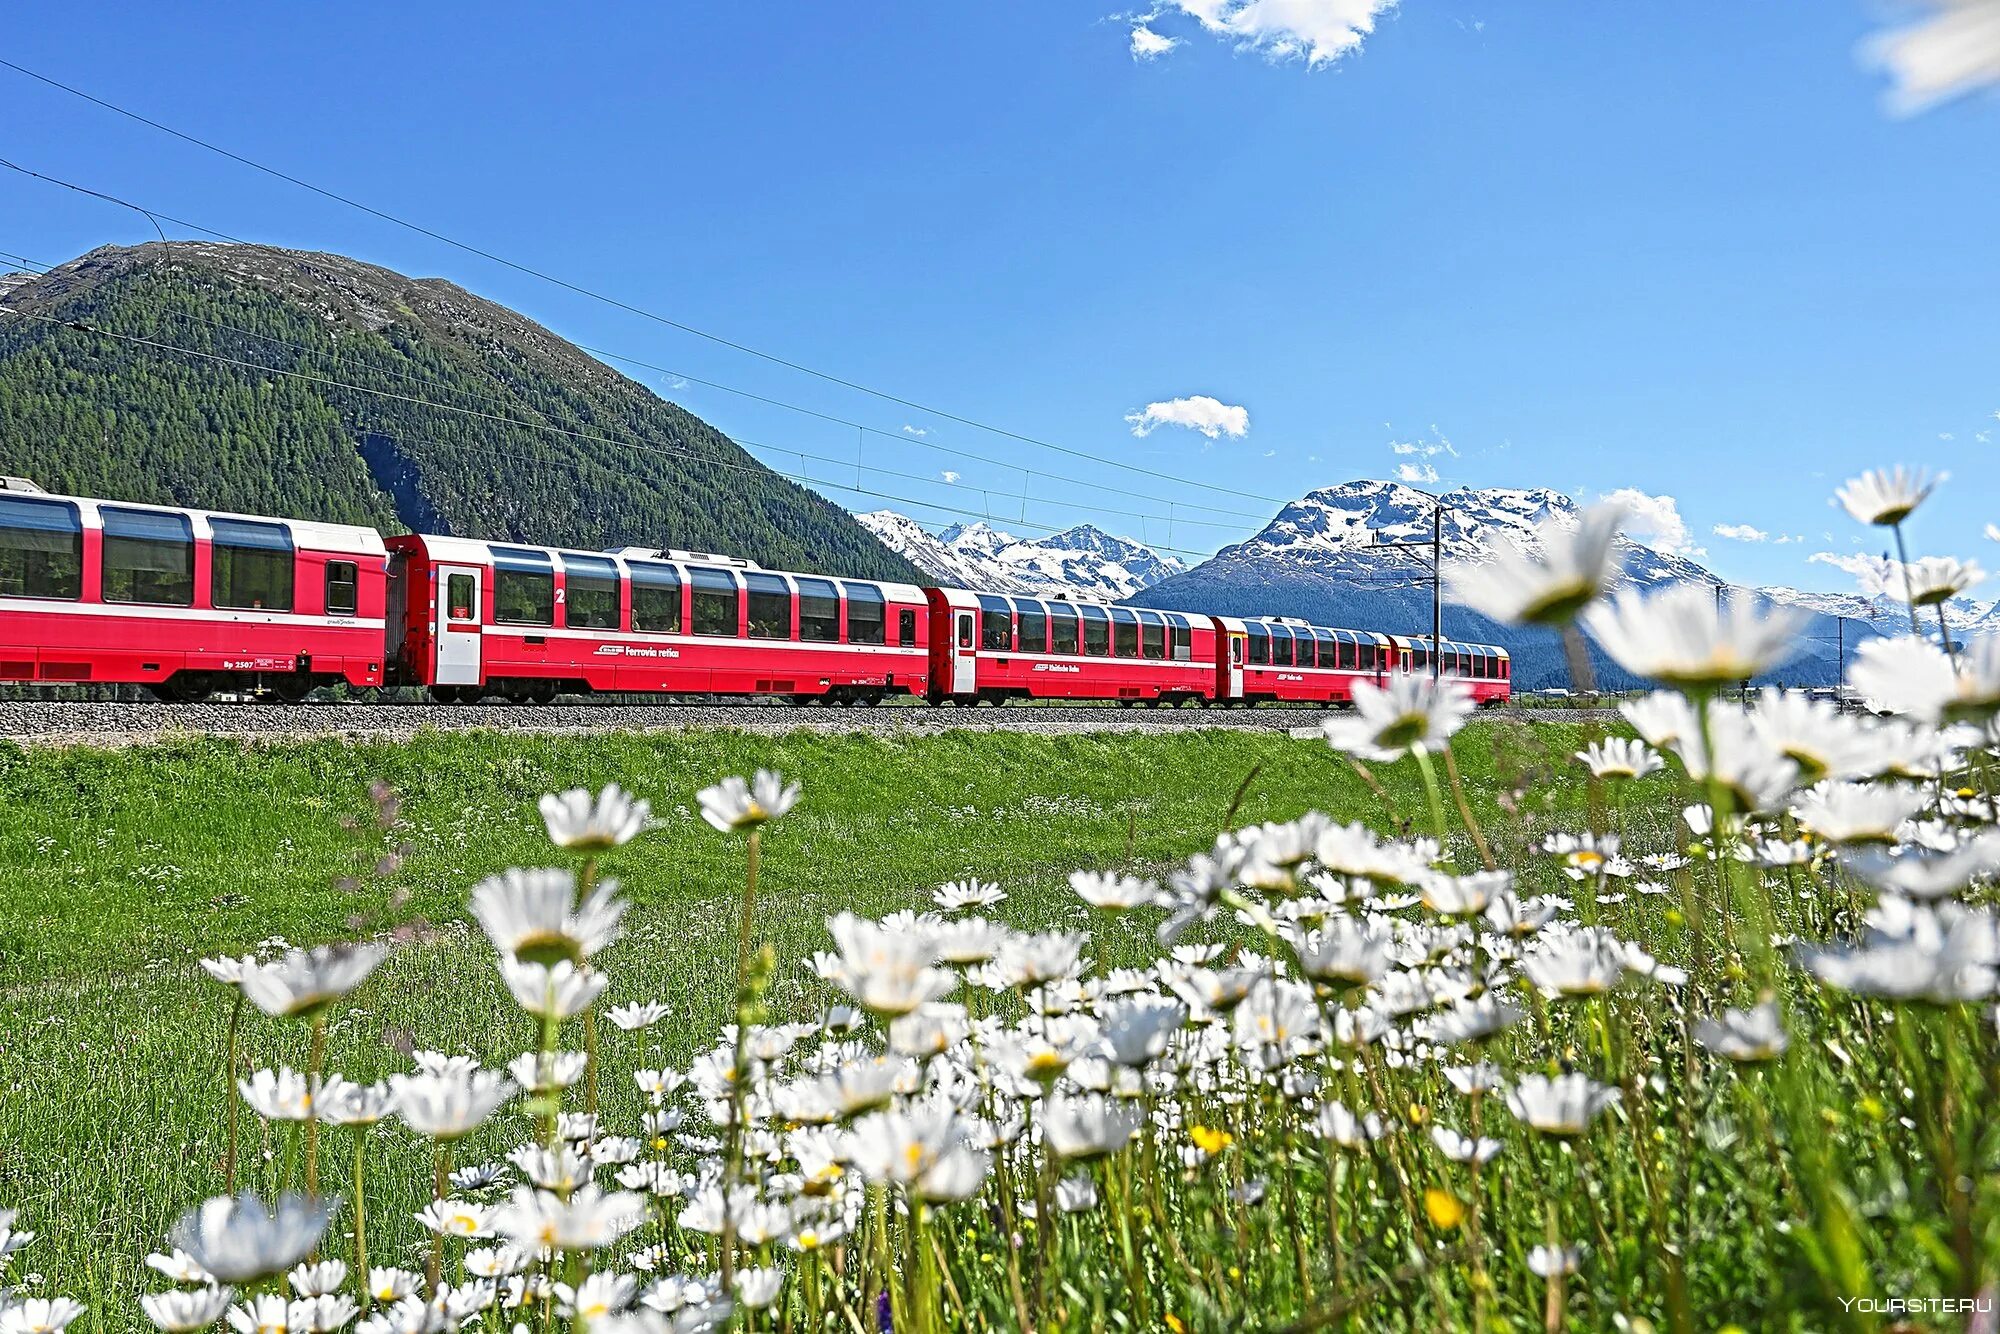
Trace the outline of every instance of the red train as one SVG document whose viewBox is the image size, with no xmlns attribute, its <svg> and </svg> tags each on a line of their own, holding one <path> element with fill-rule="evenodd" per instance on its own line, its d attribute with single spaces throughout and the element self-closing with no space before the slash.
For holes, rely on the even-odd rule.
<svg viewBox="0 0 2000 1334">
<path fill-rule="evenodd" d="M 902 694 L 938 704 L 1049 698 L 1160 705 L 1348 702 L 1355 682 L 1432 669 L 1430 639 L 1310 625 L 1290 618 L 1246 619 L 775 571 L 719 555 L 638 548 L 590 552 L 426 535 L 381 536 L 375 529 L 51 495 L 12 478 L 0 484 L 0 681 L 55 684 L 142 683 L 167 700 L 199 700 L 222 688 L 248 689 L 295 701 L 322 684 L 423 686 L 440 702 L 546 702 L 565 692 L 783 696 L 800 703 L 872 704 Z M 1489 704 L 1510 697 L 1510 661 L 1504 648 L 1443 641 L 1440 668 Z"/>
</svg>

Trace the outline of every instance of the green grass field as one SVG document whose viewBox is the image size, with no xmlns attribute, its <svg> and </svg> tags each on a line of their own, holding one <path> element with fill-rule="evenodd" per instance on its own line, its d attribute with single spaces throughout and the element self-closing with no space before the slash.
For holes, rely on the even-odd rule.
<svg viewBox="0 0 2000 1334">
<path fill-rule="evenodd" d="M 805 802 L 768 835 L 760 928 L 781 959 L 778 1003 L 800 996 L 798 963 L 825 943 L 823 919 L 842 908 L 870 915 L 924 903 L 938 882 L 975 874 L 1010 891 L 1002 915 L 1019 926 L 1086 923 L 1064 879 L 1076 867 L 1162 868 L 1209 842 L 1242 788 L 1238 822 L 1290 818 L 1311 807 L 1388 827 L 1396 822 L 1344 761 L 1322 745 L 1276 735 L 1213 731 L 1166 737 L 952 734 L 910 739 L 713 732 L 558 739 L 439 733 L 406 743 L 245 745 L 200 739 L 119 751 L 6 748 L 0 759 L 0 1043 L 0 1199 L 41 1235 L 32 1256 L 48 1287 L 89 1300 L 98 1330 L 139 1328 L 129 1294 L 149 1286 L 141 1264 L 185 1205 L 220 1190 L 223 1113 L 220 1046 L 227 996 L 198 969 L 197 958 L 279 937 L 301 945 L 400 928 L 406 942 L 334 1023 L 327 1067 L 364 1080 L 405 1068 L 393 1049 L 432 1048 L 503 1060 L 533 1041 L 463 912 L 468 888 L 487 873 L 551 860 L 534 802 L 545 791 L 617 781 L 652 800 L 661 828 L 605 859 L 633 902 L 627 937 L 605 957 L 615 982 L 607 1003 L 664 998 L 676 1014 L 646 1036 L 660 1050 L 607 1052 L 608 1089 L 628 1099 L 622 1073 L 644 1058 L 681 1062 L 710 1042 L 728 1007 L 742 842 L 717 835 L 694 815 L 694 792 L 723 775 L 774 766 L 804 784 Z M 1580 806 L 1580 787 L 1546 782 L 1583 732 L 1565 724 L 1473 725 L 1458 746 L 1475 811 L 1497 825 L 1501 798 L 1523 780 Z M 372 1203 L 380 1263 L 414 1256 L 418 1199 L 387 1185 Z M 249 1064 L 303 1063 L 302 1031 L 252 1015 L 245 1029 Z M 381 1131 L 381 1179 L 419 1189 L 425 1175 L 417 1145 Z M 386 834 L 373 825 L 369 786 L 380 781 L 402 795 L 402 827 Z M 1398 814 L 1417 816 L 1423 801 L 1408 765 L 1384 779 Z M 1101 958 L 1146 957 L 1138 939 L 1099 938 Z M 376 860 L 404 843 L 409 854 L 391 875 L 374 874 Z"/>
</svg>

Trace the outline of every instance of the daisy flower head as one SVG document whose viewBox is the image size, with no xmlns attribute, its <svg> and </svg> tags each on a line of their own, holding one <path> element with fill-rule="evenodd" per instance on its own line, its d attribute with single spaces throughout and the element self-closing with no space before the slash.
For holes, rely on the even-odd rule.
<svg viewBox="0 0 2000 1334">
<path fill-rule="evenodd" d="M 645 1220 L 645 1197 L 629 1192 L 605 1192 L 593 1184 L 586 1184 L 564 1197 L 528 1186 L 518 1186 L 492 1219 L 495 1230 L 527 1248 L 568 1252 L 593 1250 L 612 1245 Z"/>
<path fill-rule="evenodd" d="M 664 1002 L 650 1001 L 627 1004 L 615 1007 L 608 1012 L 608 1016 L 617 1027 L 626 1032 L 642 1030 L 665 1018 L 672 1011 Z"/>
<path fill-rule="evenodd" d="M 226 1286 L 207 1286 L 191 1289 L 177 1289 L 140 1296 L 141 1309 L 149 1321 L 164 1334 L 188 1334 L 215 1325 L 223 1317 L 234 1297 L 234 1290 Z"/>
<path fill-rule="evenodd" d="M 245 996 L 267 1015 L 315 1020 L 367 979 L 385 957 L 381 947 L 366 944 L 326 945 L 309 950 L 293 949 L 270 964 L 244 964 L 240 984 Z"/>
<path fill-rule="evenodd" d="M 1715 1016 L 1701 1019 L 1695 1026 L 1694 1035 L 1701 1045 L 1732 1061 L 1742 1063 L 1761 1063 L 1774 1060 L 1785 1051 L 1788 1041 L 1775 1001 L 1766 1000 L 1748 1009 L 1725 1009 Z"/>
<path fill-rule="evenodd" d="M 510 869 L 475 886 L 471 896 L 471 912 L 498 951 L 507 958 L 536 963 L 581 962 L 618 938 L 626 903 L 617 897 L 617 882 L 606 879 L 581 903 L 576 902 L 576 878 L 567 870 L 551 869 L 530 870 Z"/>
<path fill-rule="evenodd" d="M 1975 561 L 1963 561 L 1947 556 L 1928 556 L 1908 563 L 1890 562 L 1881 568 L 1864 571 L 1862 582 L 1865 590 L 1921 607 L 1932 607 L 1944 603 L 1984 581 L 1986 574 Z"/>
<path fill-rule="evenodd" d="M 1965 722 L 1986 723 L 2000 712 L 2000 635 L 1989 635 L 1962 645 L 1955 665 L 1943 649 L 1925 639 L 1909 636 L 1865 640 L 1858 649 L 1849 679 L 1870 707 L 1894 712 L 1925 723 Z"/>
<path fill-rule="evenodd" d="M 470 1134 L 516 1092 L 516 1086 L 504 1076 L 487 1070 L 443 1074 L 423 1073 L 392 1077 L 396 1114 L 416 1132 L 434 1140 L 452 1141 Z"/>
<path fill-rule="evenodd" d="M 1159 895 L 1159 886 L 1153 881 L 1115 872 L 1075 871 L 1069 878 L 1070 885 L 1079 898 L 1091 906 L 1110 913 L 1116 913 L 1154 903 Z"/>
<path fill-rule="evenodd" d="M 330 1220 L 330 1202 L 285 1194 L 269 1209 L 248 1192 L 235 1197 L 214 1197 L 182 1216 L 172 1231 L 172 1243 L 219 1284 L 256 1284 L 275 1277 L 301 1262 L 316 1247 Z"/>
<path fill-rule="evenodd" d="M 1499 547 L 1486 564 L 1464 567 L 1447 576 L 1456 599 L 1489 617 L 1512 624 L 1564 625 L 1602 594 L 1617 569 L 1612 547 L 1626 512 L 1617 503 L 1602 503 L 1588 507 L 1576 515 L 1556 514 L 1536 525 L 1532 541 Z"/>
<path fill-rule="evenodd" d="M 27 1298 L 0 1310 L 0 1330 L 7 1334 L 59 1334 L 86 1310 L 81 1304 L 68 1298 Z"/>
<path fill-rule="evenodd" d="M 565 1021 L 588 1010 L 609 983 L 608 976 L 576 965 L 566 959 L 551 966 L 503 956 L 501 967 L 503 979 L 516 1002 L 524 1012 L 536 1017 Z"/>
<path fill-rule="evenodd" d="M 1045 1142 L 1050 1152 L 1063 1161 L 1084 1161 L 1106 1156 L 1119 1150 L 1137 1134 L 1143 1115 L 1137 1107 L 1095 1093 L 1079 1096 L 1057 1095 L 1044 1101 L 1041 1110 L 1041 1124 Z"/>
<path fill-rule="evenodd" d="M 615 781 L 593 796 L 587 789 L 577 788 L 558 794 L 543 795 L 538 806 L 551 840 L 558 848 L 593 854 L 623 844 L 643 832 L 650 820 L 650 802 L 635 798 Z"/>
<path fill-rule="evenodd" d="M 1536 1130 L 1555 1137 L 1574 1137 L 1583 1134 L 1597 1115 L 1621 1100 L 1618 1088 L 1599 1084 L 1579 1072 L 1559 1076 L 1524 1075 L 1505 1093 L 1504 1102 L 1515 1117 Z"/>
<path fill-rule="evenodd" d="M 774 771 L 759 769 L 750 781 L 733 775 L 699 792 L 697 798 L 703 819 L 719 831 L 726 832 L 751 829 L 783 816 L 795 805 L 801 793 L 797 784 L 788 784 Z"/>
<path fill-rule="evenodd" d="M 1712 590 L 1700 584 L 1676 583 L 1649 595 L 1630 588 L 1586 613 L 1583 623 L 1606 653 L 1628 671 L 1683 689 L 1709 689 L 1748 680 L 1790 659 L 1797 650 L 1796 636 L 1806 617 L 1800 609 L 1767 604 L 1738 591 L 1719 606 Z"/>
<path fill-rule="evenodd" d="M 1547 1278 L 1574 1274 L 1580 1266 L 1582 1255 L 1580 1248 L 1537 1245 L 1529 1251 L 1526 1263 L 1531 1272 L 1540 1277 Z"/>
<path fill-rule="evenodd" d="M 956 912 L 972 909 L 983 909 L 995 906 L 1007 898 L 1006 892 L 995 883 L 985 882 L 973 877 L 943 884 L 933 893 L 934 903 L 945 912 Z"/>
<path fill-rule="evenodd" d="M 1908 517 L 1948 475 L 1941 473 L 1933 476 L 1924 470 L 1898 465 L 1892 469 L 1867 471 L 1836 489 L 1835 497 L 1855 520 L 1873 526 L 1896 526 Z"/>
<path fill-rule="evenodd" d="M 1632 780 L 1644 777 L 1660 770 L 1665 762 L 1643 740 L 1614 737 L 1589 744 L 1584 750 L 1575 753 L 1575 758 L 1586 765 L 1594 778 L 1613 780 Z"/>
<path fill-rule="evenodd" d="M 1433 750 L 1447 743 L 1475 706 L 1469 688 L 1460 680 L 1405 673 L 1392 676 L 1385 688 L 1360 680 L 1353 687 L 1354 716 L 1328 720 L 1323 726 L 1324 735 L 1333 748 L 1366 760 L 1392 761 L 1418 749 Z"/>
</svg>

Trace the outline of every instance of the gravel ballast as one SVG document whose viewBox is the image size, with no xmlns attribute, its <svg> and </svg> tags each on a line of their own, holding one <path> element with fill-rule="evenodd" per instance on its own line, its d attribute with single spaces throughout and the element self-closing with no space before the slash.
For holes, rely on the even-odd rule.
<svg viewBox="0 0 2000 1334">
<path fill-rule="evenodd" d="M 407 737 L 423 730 L 485 729 L 526 734 L 574 734 L 610 730 L 639 732 L 723 727 L 766 734 L 806 730 L 835 733 L 930 734 L 952 730 L 1046 733 L 1105 732 L 1167 732 L 1197 727 L 1279 731 L 1315 730 L 1322 719 L 1338 715 L 1308 708 L 1170 709 L 1087 706 L 804 708 L 775 703 L 482 705 L 315 703 L 296 705 L 252 703 L 168 704 L 0 701 L 0 736 L 26 744 L 119 746 L 145 743 L 180 734 L 276 740 L 320 735 L 372 739 Z M 1486 711 L 1481 718 L 1553 722 L 1616 717 L 1610 710 L 1536 709 Z"/>
</svg>

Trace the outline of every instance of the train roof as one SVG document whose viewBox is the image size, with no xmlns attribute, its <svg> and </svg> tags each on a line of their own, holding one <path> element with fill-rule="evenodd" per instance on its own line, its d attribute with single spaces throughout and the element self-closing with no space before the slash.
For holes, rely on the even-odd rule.
<svg viewBox="0 0 2000 1334">
<path fill-rule="evenodd" d="M 1049 596 L 1021 593 L 1011 593 L 940 586 L 934 590 L 941 594 L 948 606 L 977 609 L 984 600 L 1002 601 L 1011 605 L 1025 602 L 1047 607 L 1063 607 L 1104 612 L 1109 616 L 1115 613 L 1129 614 L 1141 618 L 1157 616 L 1164 622 L 1180 624 L 1205 623 L 1212 619 L 1206 615 L 1062 596 Z"/>
<path fill-rule="evenodd" d="M 1468 641 L 1458 641 L 1447 637 L 1441 641 L 1444 649 L 1448 651 L 1468 651 L 1489 656 L 1496 655 L 1502 658 L 1510 657 L 1508 650 L 1501 646 Z M 1391 639 L 1401 646 L 1415 648 L 1428 648 L 1433 641 L 1430 635 L 1390 635 Z"/>
<path fill-rule="evenodd" d="M 496 552 L 528 552 L 565 563 L 582 560 L 609 561 L 629 567 L 632 563 L 669 564 L 684 568 L 692 566 L 719 568 L 746 575 L 763 574 L 799 579 L 817 579 L 875 587 L 895 601 L 921 603 L 925 595 L 920 587 L 897 582 L 771 569 L 741 558 L 685 550 L 632 546 L 603 550 L 570 549 L 522 542 L 508 542 L 413 533 L 400 541 L 419 543 L 434 560 L 492 564 Z"/>
<path fill-rule="evenodd" d="M 76 505 L 89 522 L 95 520 L 104 508 L 186 516 L 195 524 L 197 538 L 210 539 L 214 519 L 285 526 L 295 545 L 306 549 L 377 555 L 387 553 L 382 535 L 372 527 L 272 516 L 200 509 L 194 507 L 88 497 L 46 492 L 30 483 L 26 486 L 9 485 L 0 489 L 0 495 L 37 500 L 52 500 Z M 9 483 L 23 479 L 8 478 Z"/>
</svg>

